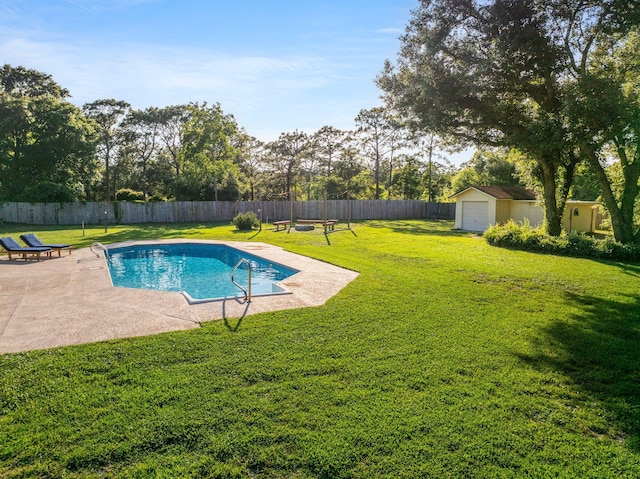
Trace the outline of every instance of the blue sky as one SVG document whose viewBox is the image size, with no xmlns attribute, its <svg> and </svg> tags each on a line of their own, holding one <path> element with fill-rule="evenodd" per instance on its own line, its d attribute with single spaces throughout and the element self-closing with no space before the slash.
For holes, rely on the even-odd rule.
<svg viewBox="0 0 640 479">
<path fill-rule="evenodd" d="M 73 102 L 78 105 L 99 99 L 110 98 L 128 101 L 134 108 L 159 107 L 196 101 L 221 104 L 225 113 L 233 114 L 239 125 L 264 142 L 274 139 L 281 133 L 298 129 L 310 133 L 325 125 L 351 130 L 359 110 L 382 104 L 374 80 L 387 58 L 394 60 L 400 45 L 399 38 L 419 0 L 226 0 L 0 0 L 0 62 L 35 69 L 52 75 L 54 80 L 71 92 Z"/>
</svg>

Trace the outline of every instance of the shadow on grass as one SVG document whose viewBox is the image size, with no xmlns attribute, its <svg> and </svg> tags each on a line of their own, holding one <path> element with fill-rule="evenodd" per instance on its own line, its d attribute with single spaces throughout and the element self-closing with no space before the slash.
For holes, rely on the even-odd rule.
<svg viewBox="0 0 640 479">
<path fill-rule="evenodd" d="M 570 378 L 580 391 L 606 411 L 611 431 L 621 431 L 634 451 L 640 451 L 640 295 L 627 296 L 628 301 L 617 301 L 567 292 L 567 299 L 583 311 L 566 321 L 558 321 L 543 330 L 544 337 L 540 337 L 536 355 L 520 357 L 526 362 L 541 370 L 552 369 Z M 594 430 L 594 434 L 606 434 L 606 431 Z"/>
<path fill-rule="evenodd" d="M 411 220 L 367 220 L 366 225 L 373 228 L 381 228 L 390 229 L 397 233 L 416 235 L 468 236 L 474 235 L 466 231 L 454 230 L 454 222 L 449 220 L 424 220 L 415 219 Z"/>
<path fill-rule="evenodd" d="M 192 237 L 194 232 L 201 230 L 205 230 L 216 227 L 226 225 L 226 223 L 186 223 L 166 224 L 140 224 L 122 225 L 114 226 L 112 230 L 104 233 L 103 229 L 92 228 L 91 230 L 87 230 L 87 234 L 84 247 L 97 240 L 105 244 L 112 243 L 135 240 L 156 239 L 173 239 L 187 237 Z M 79 248 L 84 244 L 78 244 Z"/>
<path fill-rule="evenodd" d="M 632 264 L 617 264 L 617 266 L 623 270 L 627 275 L 632 276 L 636 278 L 640 278 L 640 265 Z"/>
<path fill-rule="evenodd" d="M 245 318 L 248 312 L 250 305 L 250 301 L 243 301 L 236 299 L 230 300 L 240 304 L 244 304 L 245 308 L 241 315 L 237 318 L 235 318 L 235 325 L 230 318 L 227 317 L 226 306 L 228 300 L 224 299 L 222 306 L 222 310 L 223 320 L 226 327 L 232 332 L 237 332 L 239 329 L 243 319 Z"/>
</svg>

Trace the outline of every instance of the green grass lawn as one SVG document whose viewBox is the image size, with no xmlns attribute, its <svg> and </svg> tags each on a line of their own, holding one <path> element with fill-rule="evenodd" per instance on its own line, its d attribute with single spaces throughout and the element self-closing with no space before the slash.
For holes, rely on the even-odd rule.
<svg viewBox="0 0 640 479">
<path fill-rule="evenodd" d="M 96 241 L 174 237 L 263 241 L 361 272 L 359 277 L 323 307 L 255 315 L 239 320 L 209 322 L 196 330 L 50 350 L 0 356 L 0 477 L 256 477 L 320 478 L 511 477 L 638 478 L 640 472 L 640 267 L 504 250 L 488 246 L 482 239 L 450 231 L 451 222 L 367 221 L 325 237 L 320 231 L 240 233 L 228 225 L 151 225 L 88 229 L 36 228 L 36 233 L 47 242 L 71 242 L 81 247 Z M 0 232 L 16 236 L 32 227 L 1 225 Z"/>
</svg>

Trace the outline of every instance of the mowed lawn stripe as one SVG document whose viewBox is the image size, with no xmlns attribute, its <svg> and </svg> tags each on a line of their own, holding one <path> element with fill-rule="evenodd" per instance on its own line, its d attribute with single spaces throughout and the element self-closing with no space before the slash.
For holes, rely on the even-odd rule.
<svg viewBox="0 0 640 479">
<path fill-rule="evenodd" d="M 44 351 L 0 356 L 0 474 L 9 477 L 176 477 L 636 477 L 640 473 L 639 434 L 640 417 L 638 332 L 640 324 L 637 270 L 627 265 L 531 254 L 489 247 L 480 237 L 450 231 L 452 223 L 411 220 L 358 222 L 353 229 L 325 236 L 319 231 L 238 233 L 228 225 L 146 225 L 88 229 L 84 238 L 74 229 L 54 228 L 37 231 L 42 240 L 83 244 L 145 238 L 180 237 L 263 241 L 361 272 L 358 278 L 322 307 L 277 312 L 209 323 L 197 330 Z M 25 227 L 11 226 L 14 236 Z"/>
</svg>

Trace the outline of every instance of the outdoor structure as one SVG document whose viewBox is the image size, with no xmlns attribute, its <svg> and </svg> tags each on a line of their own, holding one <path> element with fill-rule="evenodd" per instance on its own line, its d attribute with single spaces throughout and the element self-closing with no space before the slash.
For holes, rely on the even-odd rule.
<svg viewBox="0 0 640 479">
<path fill-rule="evenodd" d="M 453 220 L 455 207 L 454 203 L 439 203 L 420 200 L 348 200 L 272 201 L 248 201 L 232 202 L 222 201 L 114 202 L 39 203 L 17 202 L 0 202 L 0 221 L 36 225 L 94 225 L 117 224 L 168 223 L 232 221 L 237 214 L 256 211 L 265 223 L 302 218 L 335 218 L 346 224 L 351 220 L 385 220 L 419 218 L 443 220 Z"/>
<path fill-rule="evenodd" d="M 544 211 L 534 192 L 519 186 L 472 186 L 450 197 L 456 201 L 455 228 L 462 230 L 476 232 L 484 232 L 491 225 L 505 223 L 511 219 L 519 224 L 528 221 L 531 226 L 540 226 L 544 219 Z M 563 226 L 566 231 L 575 231 L 592 232 L 596 230 L 597 207 L 600 203 L 593 201 L 580 201 L 568 200 L 563 217 Z"/>
</svg>

